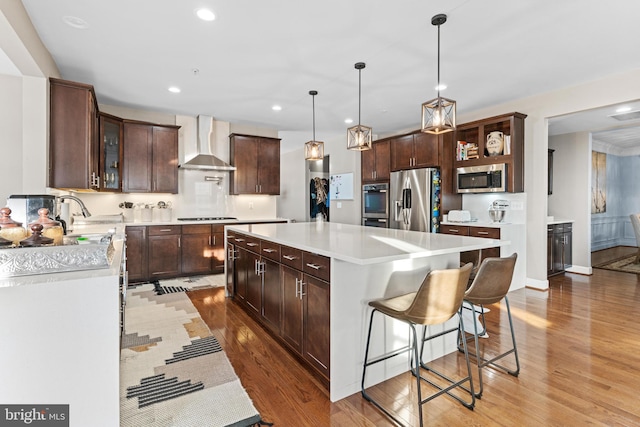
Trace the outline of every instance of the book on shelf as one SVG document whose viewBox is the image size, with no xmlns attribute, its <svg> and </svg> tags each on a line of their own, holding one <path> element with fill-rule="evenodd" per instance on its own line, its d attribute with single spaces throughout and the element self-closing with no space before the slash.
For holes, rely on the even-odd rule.
<svg viewBox="0 0 640 427">
<path fill-rule="evenodd" d="M 464 141 L 457 141 L 456 154 L 456 160 L 459 161 L 474 159 L 478 159 L 478 145 L 475 143 Z"/>
</svg>

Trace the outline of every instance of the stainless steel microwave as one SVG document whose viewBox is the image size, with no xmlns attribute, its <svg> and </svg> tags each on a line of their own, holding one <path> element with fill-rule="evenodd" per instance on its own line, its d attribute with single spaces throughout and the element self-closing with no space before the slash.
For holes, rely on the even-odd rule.
<svg viewBox="0 0 640 427">
<path fill-rule="evenodd" d="M 506 164 L 495 164 L 457 168 L 457 174 L 456 184 L 458 193 L 475 193 L 502 192 L 506 192 L 507 170 Z"/>
</svg>

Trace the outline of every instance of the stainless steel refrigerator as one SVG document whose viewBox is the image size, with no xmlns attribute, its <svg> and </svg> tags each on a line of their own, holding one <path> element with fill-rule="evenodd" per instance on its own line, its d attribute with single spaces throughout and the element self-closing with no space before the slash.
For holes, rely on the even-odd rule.
<svg viewBox="0 0 640 427">
<path fill-rule="evenodd" d="M 440 223 L 440 171 L 435 168 L 425 168 L 393 172 L 391 173 L 390 184 L 390 213 L 389 228 L 428 232 L 438 232 Z"/>
</svg>

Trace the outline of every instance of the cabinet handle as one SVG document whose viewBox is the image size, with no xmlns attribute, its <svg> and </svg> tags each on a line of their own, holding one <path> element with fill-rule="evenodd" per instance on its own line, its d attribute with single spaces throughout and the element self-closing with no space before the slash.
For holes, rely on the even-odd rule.
<svg viewBox="0 0 640 427">
<path fill-rule="evenodd" d="M 209 246 L 212 246 L 211 235 L 209 235 L 208 238 L 208 242 Z"/>
<path fill-rule="evenodd" d="M 178 246 L 180 249 L 181 245 L 181 236 L 179 236 L 178 239 Z"/>
<path fill-rule="evenodd" d="M 480 235 L 488 235 L 489 233 L 485 231 L 478 231 L 477 234 Z"/>
<path fill-rule="evenodd" d="M 297 298 L 299 294 L 299 284 L 301 281 L 297 278 L 295 278 L 295 297 Z"/>
<path fill-rule="evenodd" d="M 259 191 L 258 190 L 258 186 L 256 183 L 255 188 L 255 192 L 258 193 Z"/>
<path fill-rule="evenodd" d="M 216 244 L 216 237 L 214 234 L 213 239 L 213 246 L 217 245 Z M 211 235 L 210 238 L 211 240 Z"/>
<path fill-rule="evenodd" d="M 322 266 L 315 264 L 309 263 L 305 264 L 309 267 L 314 269 L 317 270 L 321 269 Z"/>
<path fill-rule="evenodd" d="M 276 250 L 270 248 L 266 248 L 262 250 L 265 252 L 270 253 L 276 252 Z"/>
<path fill-rule="evenodd" d="M 238 238 L 233 239 L 237 242 L 244 242 L 245 240 L 246 239 Z"/>
<path fill-rule="evenodd" d="M 459 233 L 459 230 L 457 229 L 451 229 L 450 227 L 449 232 L 450 233 Z"/>
<path fill-rule="evenodd" d="M 289 255 L 282 255 L 282 257 L 290 261 L 292 261 L 296 259 L 297 259 L 297 257 Z"/>
<path fill-rule="evenodd" d="M 258 246 L 258 244 L 256 243 L 250 242 L 246 244 L 248 245 L 246 246 L 253 247 Z"/>
<path fill-rule="evenodd" d="M 165 232 L 170 232 L 173 230 L 169 229 L 161 229 L 158 231 Z"/>
<path fill-rule="evenodd" d="M 261 185 L 260 183 L 259 188 L 259 192 L 261 193 L 262 192 Z"/>
<path fill-rule="evenodd" d="M 236 251 L 232 250 L 232 248 L 228 248 L 228 260 L 231 261 L 235 260 L 236 258 Z"/>
</svg>

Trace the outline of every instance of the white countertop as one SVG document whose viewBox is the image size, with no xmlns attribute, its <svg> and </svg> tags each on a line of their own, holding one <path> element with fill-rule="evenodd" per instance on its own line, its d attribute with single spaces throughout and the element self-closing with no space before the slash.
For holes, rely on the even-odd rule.
<svg viewBox="0 0 640 427">
<path fill-rule="evenodd" d="M 188 221 L 173 219 L 167 222 L 154 221 L 148 222 L 128 222 L 122 223 L 126 226 L 133 226 L 176 225 L 206 224 L 249 224 L 271 222 L 288 222 L 289 220 L 285 218 L 274 218 L 252 219 L 245 219 L 240 218 L 236 219 L 215 220 L 207 221 Z M 74 225 L 74 231 L 76 227 L 86 227 L 79 225 Z"/>
<path fill-rule="evenodd" d="M 466 226 L 485 227 L 498 228 L 502 228 L 513 225 L 515 224 L 508 222 L 500 222 L 478 221 L 455 222 L 451 221 L 441 221 L 440 225 L 461 226 Z"/>
<path fill-rule="evenodd" d="M 576 221 L 572 219 L 570 219 L 555 218 L 552 220 L 548 220 L 547 223 L 549 225 L 561 224 L 566 223 L 572 223 Z"/>
<path fill-rule="evenodd" d="M 238 225 L 228 225 L 225 230 L 237 230 L 256 237 L 344 261 L 362 265 L 373 264 L 391 261 L 434 256 L 507 245 L 508 241 L 461 236 L 418 232 L 326 222 L 319 228 L 315 222 L 305 223 Z"/>
</svg>

